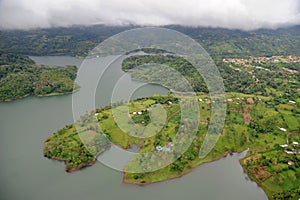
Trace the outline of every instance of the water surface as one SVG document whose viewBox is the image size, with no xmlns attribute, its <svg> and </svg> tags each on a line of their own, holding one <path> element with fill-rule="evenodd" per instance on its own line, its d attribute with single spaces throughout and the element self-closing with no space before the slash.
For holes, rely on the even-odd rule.
<svg viewBox="0 0 300 200">
<path fill-rule="evenodd" d="M 126 185 L 122 184 L 122 174 L 107 167 L 100 163 L 71 174 L 64 172 L 64 163 L 48 159 L 43 157 L 43 143 L 53 132 L 67 124 L 73 122 L 72 107 L 72 95 L 51 97 L 36 97 L 32 96 L 7 103 L 0 103 L 0 133 L 1 137 L 0 144 L 0 179 L 1 183 L 0 192 L 0 200 L 55 200 L 59 199 L 70 200 L 78 200 L 115 199 L 130 200 L 134 199 L 153 200 L 161 199 L 170 200 L 201 200 L 251 200 L 255 199 L 260 200 L 267 199 L 263 191 L 243 173 L 238 161 L 244 154 L 235 154 L 215 162 L 206 164 L 195 169 L 190 173 L 181 178 L 141 187 L 142 186 Z M 117 63 L 106 71 L 105 78 L 101 79 L 95 96 L 96 106 L 107 105 L 110 101 L 110 96 L 113 85 L 120 75 L 124 75 Z M 92 67 L 90 72 L 82 76 L 78 83 L 84 83 L 80 92 L 75 94 L 80 97 L 91 88 L 90 84 L 93 71 L 96 67 L 104 68 L 110 60 L 106 58 L 102 60 L 92 59 L 86 62 Z M 57 65 L 74 64 L 79 66 L 82 60 L 70 57 L 57 57 L 48 56 L 44 57 L 31 57 L 37 62 L 41 64 Z M 163 94 L 167 92 L 163 87 L 148 85 L 142 87 L 134 94 L 134 98 L 154 94 Z M 81 112 L 85 112 L 89 108 L 82 104 Z M 140 84 L 131 81 L 129 76 L 127 84 Z"/>
</svg>

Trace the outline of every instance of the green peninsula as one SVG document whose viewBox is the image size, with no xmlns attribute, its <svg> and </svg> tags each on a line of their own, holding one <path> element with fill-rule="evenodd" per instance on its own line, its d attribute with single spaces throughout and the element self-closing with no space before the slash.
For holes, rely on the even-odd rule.
<svg viewBox="0 0 300 200">
<path fill-rule="evenodd" d="M 124 173 L 124 182 L 135 184 L 148 184 L 182 176 L 201 164 L 213 161 L 233 152 L 240 152 L 249 148 L 247 156 L 240 162 L 251 178 L 260 185 L 271 199 L 279 199 L 283 196 L 288 195 L 295 198 L 299 192 L 298 187 L 300 183 L 299 177 L 300 171 L 300 147 L 296 144 L 300 142 L 299 128 L 300 124 L 299 115 L 300 111 L 298 99 L 296 104 L 287 103 L 271 106 L 274 102 L 274 98 L 233 93 L 229 93 L 227 96 L 228 106 L 225 127 L 214 149 L 203 159 L 198 158 L 199 151 L 207 130 L 210 114 L 211 103 L 207 95 L 199 95 L 200 121 L 198 132 L 191 145 L 175 162 L 157 171 L 145 173 Z M 141 147 L 140 152 L 157 151 L 156 146 L 164 147 L 172 143 L 178 129 L 178 122 L 180 118 L 180 107 L 177 100 L 174 96 L 155 96 L 141 99 L 127 103 L 133 120 L 137 126 L 144 126 L 149 122 L 148 111 L 151 106 L 158 103 L 162 105 L 166 111 L 168 119 L 165 126 L 158 134 L 143 140 L 123 132 L 114 121 L 111 107 L 107 106 L 85 115 L 74 125 L 67 126 L 56 133 L 45 142 L 44 155 L 50 158 L 66 161 L 66 170 L 71 171 L 90 165 L 95 162 L 96 156 L 109 147 L 108 139 L 113 143 L 126 149 L 135 144 Z M 84 142 L 87 146 L 79 138 L 89 138 L 89 142 Z M 137 164 L 133 158 L 133 162 L 129 162 L 128 166 Z M 99 123 L 102 130 L 97 129 Z M 122 105 L 115 107 L 121 109 Z"/>
<path fill-rule="evenodd" d="M 122 67 L 124 71 L 129 71 L 137 65 L 154 62 L 169 65 L 183 74 L 195 87 L 200 114 L 200 119 L 197 133 L 188 149 L 174 162 L 156 171 L 144 173 L 132 173 L 124 172 L 123 179 L 124 183 L 143 185 L 167 180 L 180 177 L 189 172 L 194 168 L 202 164 L 216 160 L 234 152 L 240 152 L 248 149 L 247 156 L 240 161 L 241 165 L 252 180 L 261 186 L 270 199 L 299 199 L 300 171 L 300 110 L 299 57 L 280 56 L 267 58 L 262 57 L 239 59 L 229 59 L 219 60 L 217 64 L 224 81 L 227 92 L 226 96 L 227 108 L 226 118 L 223 130 L 213 150 L 204 158 L 199 158 L 199 151 L 206 135 L 210 119 L 212 102 L 201 77 L 194 73 L 192 67 L 181 58 L 177 58 L 173 56 L 147 55 L 145 56 L 134 56 L 124 60 Z M 47 139 L 44 145 L 44 155 L 49 158 L 66 161 L 66 171 L 73 171 L 93 164 L 98 156 L 110 146 L 110 142 L 127 150 L 133 145 L 138 145 L 141 153 L 153 152 L 163 150 L 172 151 L 172 144 L 180 127 L 188 126 L 189 122 L 181 122 L 180 100 L 171 95 L 140 98 L 134 101 L 105 106 L 83 116 L 73 125 L 69 125 L 55 133 Z M 131 124 L 137 127 L 144 127 L 151 123 L 150 111 L 155 104 L 160 104 L 165 111 L 167 119 L 162 129 L 156 134 L 147 138 L 134 137 L 120 129 L 113 115 L 113 109 L 124 110 L 124 106 L 129 108 L 128 116 L 132 119 Z M 140 162 L 134 157 L 124 168 L 138 167 L 147 169 L 152 166 L 136 164 Z M 133 79 L 138 80 L 142 77 L 147 78 L 144 74 L 137 74 Z M 164 160 L 149 159 L 155 164 Z"/>
<path fill-rule="evenodd" d="M 74 89 L 78 89 L 79 87 L 74 81 L 76 77 L 77 71 L 77 67 L 75 66 L 56 67 L 52 66 L 40 65 L 37 64 L 27 56 L 18 55 L 14 54 L 0 54 L 0 101 L 9 101 L 27 96 L 31 94 L 38 96 L 47 96 L 60 95 L 68 93 L 72 93 Z"/>
</svg>

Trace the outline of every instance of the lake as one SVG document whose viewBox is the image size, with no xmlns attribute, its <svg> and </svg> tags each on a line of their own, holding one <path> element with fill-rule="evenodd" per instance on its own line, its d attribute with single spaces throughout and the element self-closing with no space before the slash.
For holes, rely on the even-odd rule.
<svg viewBox="0 0 300 200">
<path fill-rule="evenodd" d="M 73 123 L 72 104 L 72 94 L 52 97 L 29 97 L 6 103 L 0 103 L 0 132 L 1 136 L 0 145 L 0 154 L 1 158 L 0 175 L 1 184 L 0 195 L 0 200 L 52 200 L 56 199 L 73 200 L 86 199 L 90 200 L 103 199 L 116 199 L 129 200 L 141 198 L 145 200 L 155 200 L 159 199 L 172 200 L 184 199 L 189 200 L 201 199 L 206 200 L 215 200 L 219 199 L 226 200 L 263 200 L 267 198 L 262 189 L 249 179 L 239 164 L 239 159 L 243 157 L 244 153 L 236 154 L 229 156 L 218 161 L 202 165 L 181 178 L 145 186 L 126 185 L 122 183 L 122 174 L 98 162 L 94 166 L 69 174 L 64 171 L 64 163 L 44 158 L 43 153 L 43 143 L 52 133 L 68 124 Z M 116 62 L 108 70 L 103 71 L 104 75 L 99 84 L 95 96 L 95 103 L 97 107 L 108 104 L 111 100 L 111 93 L 114 85 L 118 78 L 124 74 L 120 69 L 120 62 Z M 81 85 L 81 90 L 75 94 L 74 98 L 83 98 L 93 86 L 96 80 L 94 70 L 98 69 L 102 70 L 112 59 L 111 57 L 90 59 L 84 62 L 92 69 L 82 75 L 77 82 Z M 46 56 L 42 57 L 32 57 L 37 63 L 62 66 L 69 64 L 80 66 L 82 60 L 66 56 Z M 140 87 L 133 96 L 134 98 L 156 94 L 166 94 L 167 90 L 163 87 L 152 85 L 148 85 Z M 83 104 L 78 111 L 83 113 L 92 108 L 88 105 Z M 141 84 L 130 80 L 128 75 L 127 86 Z"/>
</svg>

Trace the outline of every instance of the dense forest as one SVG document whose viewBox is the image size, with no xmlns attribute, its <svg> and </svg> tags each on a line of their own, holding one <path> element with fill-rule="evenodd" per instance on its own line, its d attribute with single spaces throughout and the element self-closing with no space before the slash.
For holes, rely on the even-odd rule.
<svg viewBox="0 0 300 200">
<path fill-rule="evenodd" d="M 300 26 L 289 27 L 273 30 L 267 29 L 263 29 L 251 31 L 232 30 L 220 28 L 201 28 L 177 26 L 165 26 L 165 28 L 169 28 L 183 33 L 191 37 L 197 41 L 214 57 L 240 57 L 252 55 L 257 56 L 288 55 L 300 55 L 299 49 L 300 43 Z M 0 31 L 0 51 L 6 52 L 17 53 L 28 55 L 62 55 L 85 56 L 99 43 L 111 36 L 120 32 L 134 28 L 140 28 L 136 26 L 116 26 L 118 27 L 97 25 L 88 27 L 82 26 L 77 26 L 66 28 L 61 28 L 41 29 L 26 31 Z"/>
<path fill-rule="evenodd" d="M 279 103 L 287 102 L 290 99 L 294 99 L 299 97 L 300 79 L 299 80 L 300 66 L 300 58 L 297 57 L 293 63 L 288 63 L 284 60 L 276 62 L 263 63 L 258 60 L 257 62 L 252 61 L 246 64 L 228 63 L 229 62 L 218 61 L 217 63 L 219 70 L 224 82 L 226 92 L 238 92 L 248 94 L 254 94 L 275 97 Z M 170 66 L 182 74 L 189 81 L 195 92 L 209 92 L 204 81 L 195 68 L 187 61 L 183 58 L 172 55 L 153 55 L 148 55 L 132 56 L 125 59 L 122 64 L 122 69 L 125 71 L 130 71 L 136 67 L 144 64 L 155 63 Z M 150 72 L 149 70 L 144 70 L 142 73 L 132 76 L 133 80 L 148 82 L 144 79 L 158 79 L 152 76 L 162 76 L 154 72 Z"/>
<path fill-rule="evenodd" d="M 77 67 L 75 66 L 55 67 L 51 66 L 39 65 L 35 64 L 33 60 L 26 56 L 19 55 L 13 54 L 0 54 L 0 101 L 8 101 L 23 97 L 32 94 L 40 96 L 58 95 L 72 92 L 74 88 L 78 88 L 78 86 L 73 84 L 76 77 Z"/>
</svg>

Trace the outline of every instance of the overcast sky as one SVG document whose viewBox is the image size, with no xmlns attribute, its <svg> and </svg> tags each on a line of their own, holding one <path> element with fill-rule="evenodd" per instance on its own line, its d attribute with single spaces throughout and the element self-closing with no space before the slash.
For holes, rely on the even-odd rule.
<svg viewBox="0 0 300 200">
<path fill-rule="evenodd" d="M 243 29 L 274 28 L 287 25 L 300 24 L 300 0 L 0 0 L 0 29 L 15 29 L 42 28 L 57 26 L 69 26 L 78 24 L 82 24 L 86 25 L 95 24 L 122 25 L 126 24 L 147 25 L 160 25 L 177 24 L 191 26 L 204 26 L 219 27 Z"/>
</svg>

